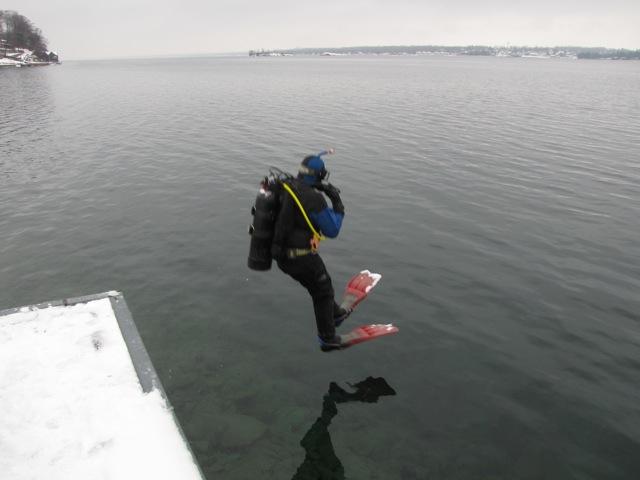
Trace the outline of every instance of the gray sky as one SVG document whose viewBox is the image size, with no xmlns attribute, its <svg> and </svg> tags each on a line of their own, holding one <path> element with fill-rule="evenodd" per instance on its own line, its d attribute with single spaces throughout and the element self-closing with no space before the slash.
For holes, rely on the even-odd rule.
<svg viewBox="0 0 640 480">
<path fill-rule="evenodd" d="M 474 44 L 497 45 L 572 45 L 640 49 L 640 0 L 388 0 L 273 0 L 268 2 L 252 0 L 9 0 L 2 9 L 15 10 L 31 19 L 44 33 L 51 49 L 58 50 L 64 59 L 238 52 L 261 48 L 328 47 L 368 45 L 405 45 L 414 44 L 463 45 Z"/>
</svg>

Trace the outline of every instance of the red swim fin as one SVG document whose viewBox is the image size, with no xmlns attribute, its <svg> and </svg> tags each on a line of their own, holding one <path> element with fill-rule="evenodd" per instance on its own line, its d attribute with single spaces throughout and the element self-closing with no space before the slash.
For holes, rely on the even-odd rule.
<svg viewBox="0 0 640 480">
<path fill-rule="evenodd" d="M 397 333 L 399 331 L 398 327 L 391 324 L 373 324 L 369 325 L 363 325 L 356 328 L 346 335 L 340 335 L 342 348 L 345 348 L 383 336 Z"/>
<path fill-rule="evenodd" d="M 343 298 L 340 307 L 351 311 L 361 302 L 362 302 L 381 279 L 381 275 L 376 273 L 372 273 L 367 270 L 364 270 L 353 276 L 348 283 L 345 289 Z"/>
</svg>

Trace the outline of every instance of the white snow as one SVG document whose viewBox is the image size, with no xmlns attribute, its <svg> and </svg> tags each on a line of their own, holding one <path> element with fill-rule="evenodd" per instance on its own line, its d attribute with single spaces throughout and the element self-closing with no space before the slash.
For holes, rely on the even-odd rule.
<svg viewBox="0 0 640 480">
<path fill-rule="evenodd" d="M 22 61 L 21 63 L 20 61 L 8 58 L 0 58 L 0 66 L 16 66 L 21 65 Z"/>
<path fill-rule="evenodd" d="M 160 391 L 143 393 L 108 298 L 74 306 L 39 309 L 22 309 L 16 313 L 0 317 L 0 477 L 15 480 L 45 479 L 49 480 L 202 479 L 198 470 Z"/>
</svg>

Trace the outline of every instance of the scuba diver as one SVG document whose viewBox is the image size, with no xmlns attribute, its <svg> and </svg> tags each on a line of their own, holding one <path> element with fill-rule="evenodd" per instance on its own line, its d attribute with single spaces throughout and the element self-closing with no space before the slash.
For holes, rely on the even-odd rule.
<svg viewBox="0 0 640 480">
<path fill-rule="evenodd" d="M 336 303 L 331 278 L 318 251 L 319 242 L 327 237 L 334 238 L 339 234 L 345 213 L 339 190 L 327 181 L 328 175 L 322 156 L 334 152 L 330 150 L 304 157 L 296 177 L 274 167 L 270 168 L 269 175 L 264 177 L 251 212 L 254 218 L 249 228 L 251 239 L 247 266 L 252 270 L 263 271 L 270 270 L 273 259 L 277 262 L 279 268 L 306 288 L 312 298 L 319 341 L 322 351 L 343 349 L 353 345 L 398 332 L 398 328 L 391 324 L 375 324 L 363 325 L 344 335 L 337 335 L 335 331 L 353 311 L 355 307 L 365 299 L 381 278 L 380 274 L 362 270 L 348 281 L 340 306 Z M 330 199 L 332 207 L 328 206 L 325 196 Z"/>
<path fill-rule="evenodd" d="M 334 238 L 339 235 L 345 213 L 339 190 L 331 184 L 324 181 L 329 177 L 322 156 L 334 152 L 330 150 L 305 157 L 301 163 L 297 177 L 292 177 L 283 182 L 284 191 L 280 194 L 280 208 L 275 224 L 271 254 L 277 262 L 279 268 L 306 288 L 312 298 L 318 336 L 322 350 L 327 351 L 342 348 L 341 337 L 335 333 L 335 328 L 341 324 L 352 311 L 341 307 L 335 302 L 331 278 L 322 259 L 318 253 L 319 241 L 325 237 Z M 328 207 L 324 194 L 331 200 L 332 208 Z"/>
</svg>

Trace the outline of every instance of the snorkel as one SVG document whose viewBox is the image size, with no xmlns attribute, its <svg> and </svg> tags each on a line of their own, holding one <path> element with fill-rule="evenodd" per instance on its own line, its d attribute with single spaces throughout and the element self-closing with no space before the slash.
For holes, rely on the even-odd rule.
<svg viewBox="0 0 640 480">
<path fill-rule="evenodd" d="M 317 186 L 321 185 L 323 181 L 328 179 L 329 173 L 326 169 L 322 156 L 334 153 L 335 149 L 327 149 L 329 150 L 324 150 L 315 155 L 309 155 L 304 158 L 299 169 L 299 177 L 303 179 L 305 183 L 311 186 Z"/>
</svg>

